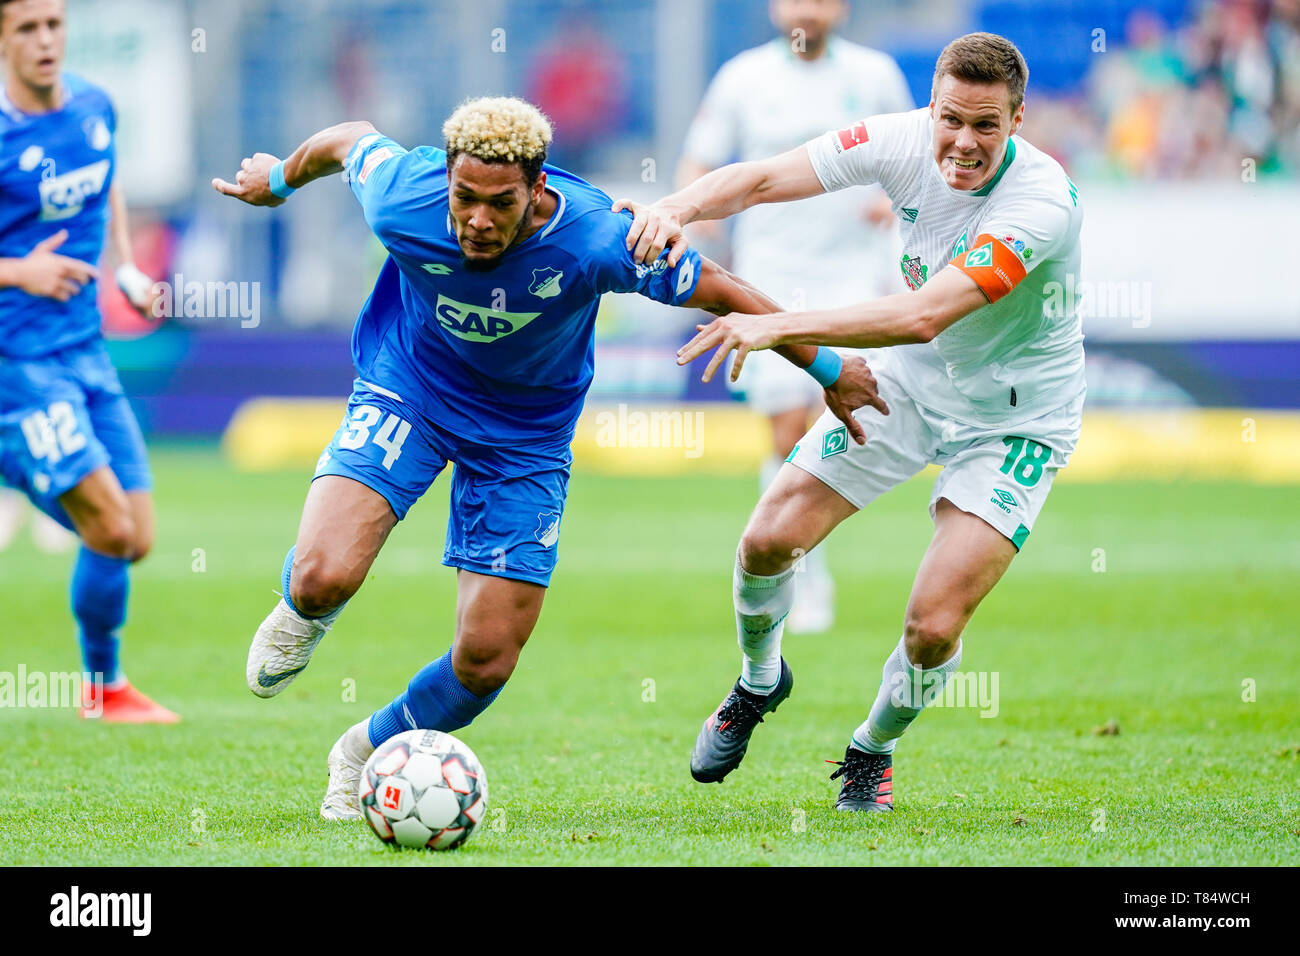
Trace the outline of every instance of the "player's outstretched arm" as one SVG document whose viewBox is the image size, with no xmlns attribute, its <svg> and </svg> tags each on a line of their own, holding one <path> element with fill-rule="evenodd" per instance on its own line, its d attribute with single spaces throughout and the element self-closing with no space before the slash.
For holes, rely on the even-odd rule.
<svg viewBox="0 0 1300 956">
<path fill-rule="evenodd" d="M 114 272 L 115 283 L 133 307 L 146 318 L 154 318 L 153 307 L 161 292 L 152 279 L 136 266 L 131 243 L 126 200 L 119 186 L 115 183 L 109 188 L 109 202 L 110 214 L 109 233 L 112 246 L 119 263 Z"/>
<path fill-rule="evenodd" d="M 688 244 L 682 231 L 683 226 L 695 221 L 727 218 L 757 204 L 792 201 L 820 194 L 825 191 L 813 168 L 806 146 L 802 145 L 783 154 L 764 160 L 738 163 L 720 167 L 674 193 L 648 206 L 622 198 L 613 205 L 614 211 L 628 209 L 635 215 L 625 241 L 637 262 L 652 264 L 666 248 L 670 248 L 669 265 L 674 267 Z"/>
<path fill-rule="evenodd" d="M 709 351 L 715 350 L 702 378 L 708 382 L 732 350 L 738 352 L 732 370 L 732 382 L 738 378 L 746 355 L 751 351 L 800 344 L 869 348 L 927 342 L 966 315 L 988 304 L 989 300 L 976 282 L 960 269 L 952 265 L 940 271 L 919 290 L 887 296 L 868 302 L 838 309 L 799 313 L 778 313 L 767 315 L 725 315 L 703 327 L 677 354 L 680 366 Z"/>
<path fill-rule="evenodd" d="M 280 206 L 286 201 L 288 193 L 316 179 L 342 171 L 344 162 L 353 145 L 362 137 L 377 132 L 370 122 L 357 121 L 339 124 L 320 131 L 306 140 L 280 164 L 279 158 L 264 152 L 243 159 L 233 184 L 217 178 L 212 179 L 213 188 L 220 193 L 257 206 Z"/>
<path fill-rule="evenodd" d="M 861 358 L 827 355 L 816 345 L 792 344 L 773 345 L 777 352 L 797 367 L 806 370 L 824 386 L 826 405 L 848 428 L 855 441 L 860 445 L 866 442 L 865 431 L 852 414 L 855 409 L 870 405 L 886 415 L 890 411 L 878 394 L 877 383 L 868 366 Z M 693 295 L 683 303 L 684 307 L 698 308 L 722 316 L 728 316 L 738 322 L 780 312 L 780 305 L 757 288 L 705 257 L 701 257 L 701 273 Z M 702 333 L 708 326 L 696 326 Z M 705 380 L 711 376 L 712 366 Z"/>
</svg>

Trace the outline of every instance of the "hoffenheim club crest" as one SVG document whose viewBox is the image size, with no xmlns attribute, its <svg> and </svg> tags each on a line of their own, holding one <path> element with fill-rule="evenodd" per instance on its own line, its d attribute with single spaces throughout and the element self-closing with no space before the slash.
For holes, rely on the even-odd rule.
<svg viewBox="0 0 1300 956">
<path fill-rule="evenodd" d="M 539 523 L 534 535 L 541 545 L 546 548 L 552 547 L 558 539 L 560 519 L 560 514 L 550 512 L 538 514 Z"/>
<path fill-rule="evenodd" d="M 533 280 L 529 288 L 530 293 L 540 298 L 547 299 L 560 294 L 561 290 L 559 283 L 563 273 L 550 267 L 546 267 L 533 270 Z"/>
</svg>

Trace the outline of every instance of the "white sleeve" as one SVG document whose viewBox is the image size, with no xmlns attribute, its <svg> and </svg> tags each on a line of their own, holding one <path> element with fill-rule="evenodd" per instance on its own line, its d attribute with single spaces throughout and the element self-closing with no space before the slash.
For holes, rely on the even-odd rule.
<svg viewBox="0 0 1300 956">
<path fill-rule="evenodd" d="M 736 94 L 736 70 L 732 62 L 723 65 L 710 84 L 687 133 L 683 147 L 683 158 L 714 168 L 721 166 L 734 159 L 739 152 L 740 101 Z"/>
<path fill-rule="evenodd" d="M 827 193 L 856 185 L 883 184 L 888 190 L 890 174 L 912 151 L 910 123 L 915 126 L 914 112 L 878 115 L 861 120 L 843 129 L 829 131 L 807 143 L 808 154 L 816 174 Z"/>
</svg>

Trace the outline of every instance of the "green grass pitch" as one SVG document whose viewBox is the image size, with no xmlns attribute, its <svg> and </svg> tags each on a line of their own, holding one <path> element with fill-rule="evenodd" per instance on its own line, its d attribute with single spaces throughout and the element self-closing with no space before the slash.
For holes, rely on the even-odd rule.
<svg viewBox="0 0 1300 956">
<path fill-rule="evenodd" d="M 962 671 L 998 672 L 998 715 L 983 718 L 978 707 L 928 709 L 901 742 L 895 760 L 896 812 L 886 815 L 835 814 L 829 770 L 876 692 L 882 660 L 897 640 L 911 578 L 930 535 L 925 479 L 901 487 L 840 528 L 827 547 L 838 581 L 838 623 L 831 634 L 785 640 L 796 681 L 792 698 L 756 732 L 747 761 L 722 786 L 693 783 L 687 757 L 700 724 L 739 672 L 729 593 L 733 548 L 757 493 L 751 478 L 626 479 L 575 474 L 560 542 L 561 560 L 539 625 L 512 680 L 495 705 L 462 735 L 486 764 L 493 799 L 485 825 L 454 854 L 391 851 L 361 825 L 319 821 L 327 749 L 342 729 L 392 698 L 415 670 L 447 649 L 452 634 L 454 573 L 440 565 L 447 485 L 444 477 L 395 532 L 369 580 L 294 686 L 272 701 L 256 700 L 243 685 L 250 634 L 274 603 L 281 560 L 295 533 L 306 485 L 305 474 L 237 475 L 212 450 L 169 447 L 155 451 L 159 535 L 153 555 L 136 569 L 123 660 L 135 684 L 185 716 L 179 727 L 87 726 L 66 709 L 0 709 L 0 864 L 320 864 L 341 865 L 670 864 L 1300 864 L 1300 587 L 1300 497 L 1293 488 L 1218 483 L 1058 485 L 1023 553 L 967 629 Z M 25 536 L 0 555 L 0 671 L 70 671 L 79 665 L 66 595 L 69 558 L 38 555 Z M 1093 733 L 1112 720 L 1119 734 Z"/>
</svg>

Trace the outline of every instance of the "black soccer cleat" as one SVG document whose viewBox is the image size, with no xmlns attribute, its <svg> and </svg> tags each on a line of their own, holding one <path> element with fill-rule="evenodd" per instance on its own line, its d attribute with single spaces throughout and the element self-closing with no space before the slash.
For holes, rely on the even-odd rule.
<svg viewBox="0 0 1300 956">
<path fill-rule="evenodd" d="M 840 766 L 829 779 L 844 778 L 835 806 L 835 810 L 877 812 L 892 811 L 892 755 L 867 753 L 850 745 L 846 750 L 844 761 L 826 761 Z"/>
<path fill-rule="evenodd" d="M 767 695 L 757 695 L 743 689 L 739 680 L 714 713 L 704 722 L 691 756 L 691 774 L 696 781 L 704 783 L 721 781 L 740 764 L 745 754 L 750 737 L 757 724 L 763 721 L 763 716 L 774 711 L 790 695 L 793 685 L 792 672 L 782 657 L 780 675 L 775 689 Z"/>
</svg>

